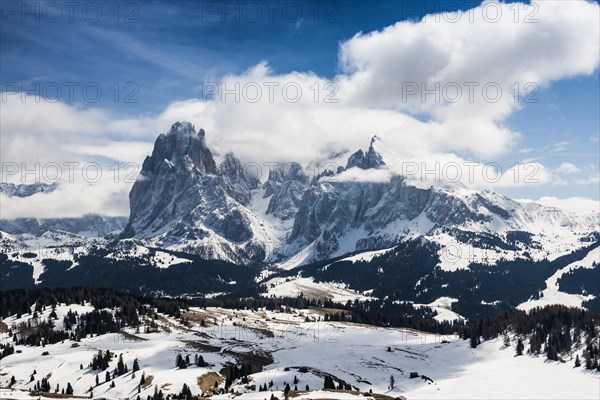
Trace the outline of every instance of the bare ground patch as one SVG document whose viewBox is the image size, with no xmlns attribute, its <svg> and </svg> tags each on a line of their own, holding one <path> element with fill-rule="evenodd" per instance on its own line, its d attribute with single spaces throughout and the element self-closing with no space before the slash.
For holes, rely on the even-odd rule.
<svg viewBox="0 0 600 400">
<path fill-rule="evenodd" d="M 152 380 L 153 382 L 154 376 L 152 375 L 147 375 L 145 379 L 143 384 L 142 385 L 142 389 L 145 389 L 152 385 Z"/>
<path fill-rule="evenodd" d="M 148 339 L 144 338 L 138 336 L 124 331 L 120 331 L 119 333 L 123 336 L 123 338 L 127 341 L 139 342 L 148 341 Z"/>
<path fill-rule="evenodd" d="M 198 387 L 203 391 L 201 392 L 212 394 L 216 394 L 215 381 L 220 385 L 225 381 L 225 378 L 221 375 L 215 372 L 208 372 L 198 377 L 197 380 Z"/>
</svg>

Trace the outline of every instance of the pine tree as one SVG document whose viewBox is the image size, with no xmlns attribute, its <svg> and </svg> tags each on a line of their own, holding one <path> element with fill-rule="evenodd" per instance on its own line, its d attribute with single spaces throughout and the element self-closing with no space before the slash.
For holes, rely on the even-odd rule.
<svg viewBox="0 0 600 400">
<path fill-rule="evenodd" d="M 140 370 L 139 363 L 138 364 L 138 359 L 136 358 L 133 363 L 132 371 L 135 372 L 139 370 Z"/>
<path fill-rule="evenodd" d="M 66 394 L 69 395 L 73 395 L 73 389 L 70 383 L 67 383 Z"/>
<path fill-rule="evenodd" d="M 117 366 L 117 372 L 118 376 L 119 376 L 123 375 L 126 371 L 125 365 L 123 359 L 122 354 L 119 355 L 119 360 Z"/>
<path fill-rule="evenodd" d="M 519 356 L 523 355 L 524 347 L 522 340 L 519 338 L 517 343 L 516 350 L 516 354 Z"/>
<path fill-rule="evenodd" d="M 209 365 L 205 362 L 205 361 L 202 355 L 196 355 L 196 365 L 199 367 L 205 367 Z"/>
<path fill-rule="evenodd" d="M 323 387 L 325 390 L 330 389 L 336 389 L 335 384 L 332 377 L 329 375 L 327 375 L 324 380 L 324 387 Z"/>
<path fill-rule="evenodd" d="M 143 385 L 145 382 L 145 375 L 143 372 L 140 380 L 140 385 Z"/>
<path fill-rule="evenodd" d="M 95 378 L 96 386 L 100 385 L 99 384 L 99 375 L 96 375 L 96 380 Z"/>
<path fill-rule="evenodd" d="M 46 377 L 42 378 L 40 386 L 40 390 L 43 392 L 50 392 L 51 388 L 50 383 Z"/>
<path fill-rule="evenodd" d="M 176 364 L 177 368 L 181 369 L 185 369 L 187 368 L 187 364 L 181 355 L 177 355 L 176 360 Z"/>
<path fill-rule="evenodd" d="M 578 368 L 582 365 L 581 364 L 580 360 L 579 355 L 576 355 L 575 363 L 575 367 Z"/>
<path fill-rule="evenodd" d="M 13 376 L 12 375 L 10 382 L 10 386 L 13 386 L 16 382 L 16 378 Z"/>
<path fill-rule="evenodd" d="M 111 380 L 110 374 L 109 371 L 106 371 L 105 377 L 105 381 L 108 382 Z"/>
<path fill-rule="evenodd" d="M 394 389 L 395 385 L 395 380 L 392 374 L 389 379 L 389 387 L 388 385 L 389 390 L 390 390 Z"/>
<path fill-rule="evenodd" d="M 549 360 L 558 361 L 558 360 L 557 352 L 554 345 L 552 344 L 551 344 L 547 346 L 547 357 Z"/>
<path fill-rule="evenodd" d="M 473 332 L 470 337 L 470 347 L 472 348 L 476 348 L 478 344 L 478 341 L 476 336 L 475 336 Z"/>
</svg>

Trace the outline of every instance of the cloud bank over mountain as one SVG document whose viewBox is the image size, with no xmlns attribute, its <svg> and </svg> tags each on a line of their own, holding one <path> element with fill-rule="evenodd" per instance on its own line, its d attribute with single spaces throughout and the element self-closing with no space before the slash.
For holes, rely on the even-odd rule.
<svg viewBox="0 0 600 400">
<path fill-rule="evenodd" d="M 340 72 L 332 80 L 306 71 L 276 73 L 265 60 L 240 74 L 226 74 L 214 82 L 202 82 L 203 97 L 172 102 L 158 115 L 119 115 L 105 109 L 39 101 L 27 96 L 3 93 L 1 159 L 6 162 L 30 165 L 34 163 L 80 163 L 97 162 L 102 166 L 103 177 L 93 185 L 86 179 L 76 179 L 45 197 L 43 201 L 57 204 L 57 208 L 43 207 L 53 215 L 75 215 L 107 208 L 126 215 L 126 195 L 134 181 L 115 177 L 110 165 L 126 174 L 124 162 L 140 166 L 144 156 L 149 153 L 155 134 L 167 131 L 174 121 L 187 120 L 207 130 L 207 142 L 219 157 L 232 150 L 244 162 L 266 163 L 284 161 L 307 163 L 330 158 L 334 154 L 358 149 L 375 133 L 391 148 L 405 151 L 432 165 L 456 162 L 462 166 L 462 177 L 469 175 L 464 167 L 472 161 L 486 163 L 515 152 L 514 161 L 528 161 L 514 169 L 535 169 L 535 181 L 514 180 L 515 170 L 504 170 L 499 180 L 481 179 L 465 183 L 478 187 L 502 187 L 556 183 L 591 183 L 575 160 L 566 161 L 555 170 L 536 160 L 522 160 L 515 150 L 523 134 L 508 127 L 505 122 L 508 116 L 526 105 L 523 101 L 536 90 L 571 77 L 591 74 L 598 69 L 599 36 L 588 34 L 599 30 L 598 3 L 583 1 L 524 4 L 484 3 L 466 12 L 428 15 L 421 21 L 402 21 L 374 32 L 360 33 L 340 44 L 338 56 Z M 23 216 L 35 208 L 36 196 L 26 206 L 11 203 L 21 199 L 5 199 L 3 212 L 8 217 Z M 10 174 L 3 170 L 3 180 L 22 180 L 22 173 Z"/>
</svg>

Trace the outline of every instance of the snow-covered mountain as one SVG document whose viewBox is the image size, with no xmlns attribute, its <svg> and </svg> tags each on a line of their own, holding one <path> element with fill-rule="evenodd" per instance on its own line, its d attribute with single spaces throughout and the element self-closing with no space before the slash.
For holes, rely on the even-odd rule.
<svg viewBox="0 0 600 400">
<path fill-rule="evenodd" d="M 28 197 L 38 193 L 48 193 L 54 191 L 58 187 L 58 183 L 53 183 L 49 184 L 45 183 L 23 184 L 17 184 L 4 182 L 0 182 L 0 193 L 7 195 L 9 197 Z"/>
<path fill-rule="evenodd" d="M 76 218 L 43 218 L 45 219 L 30 218 L 4 219 L 0 220 L 0 231 L 10 234 L 17 235 L 26 234 L 35 236 L 39 236 L 48 231 L 62 231 L 83 236 L 93 237 L 104 236 L 113 233 L 120 233 L 125 226 L 127 219 L 123 217 L 110 217 L 91 214 Z"/>
<path fill-rule="evenodd" d="M 23 285 L 48 279 L 42 259 L 58 254 L 73 265 L 63 271 L 53 269 L 54 279 L 70 274 L 72 280 L 87 279 L 91 270 L 107 263 L 121 273 L 142 274 L 135 266 L 168 270 L 174 275 L 198 268 L 228 268 L 229 282 L 221 270 L 211 271 L 216 282 L 229 290 L 240 284 L 234 277 L 236 265 L 252 265 L 260 271 L 254 278 L 271 294 L 282 294 L 275 287 L 283 282 L 290 293 L 302 286 L 321 294 L 323 288 L 339 288 L 347 298 L 364 298 L 376 290 L 378 297 L 398 301 L 408 300 L 426 304 L 437 301 L 438 297 L 459 298 L 456 280 L 461 271 L 470 271 L 473 285 L 479 288 L 485 279 L 480 267 L 498 267 L 488 271 L 501 277 L 504 272 L 532 280 L 513 296 L 479 295 L 474 301 L 504 302 L 512 307 L 537 298 L 544 289 L 544 282 L 559 270 L 584 257 L 600 243 L 599 212 L 592 210 L 575 211 L 529 201 L 517 201 L 491 191 L 476 191 L 449 182 L 422 182 L 395 172 L 393 167 L 407 155 L 391 151 L 380 138 L 373 137 L 367 150 L 359 150 L 350 155 L 344 164 L 311 177 L 298 163 L 271 165 L 267 179 L 248 175 L 241 161 L 229 152 L 218 163 L 207 145 L 205 131 L 187 122 L 176 122 L 168 132 L 159 136 L 130 193 L 130 215 L 128 221 L 92 216 L 76 219 L 0 221 L 3 254 L 7 254 L 6 263 L 32 263 L 22 257 L 32 247 L 56 237 L 51 249 L 33 267 L 33 279 L 23 271 Z M 330 273 L 355 262 L 366 263 L 380 281 L 371 281 L 360 272 Z M 386 280 L 411 281 L 412 289 L 402 292 L 389 287 Z M 135 290 L 161 291 L 160 280 L 148 280 L 145 285 L 134 285 Z M 405 264 L 411 262 L 413 275 L 395 271 L 393 266 Z M 199 289 L 190 283 L 190 289 L 176 288 L 170 294 Z M 419 251 L 427 251 L 426 257 L 413 257 Z M 458 274 L 442 276 L 433 270 Z M 582 299 L 592 299 L 585 292 Z M 222 260 L 222 264 L 207 260 Z"/>
<path fill-rule="evenodd" d="M 391 175 L 388 180 L 348 180 L 349 173 L 372 174 L 384 169 L 392 161 L 383 141 L 374 136 L 367 151 L 358 150 L 349 157 L 346 165 L 311 179 L 297 162 L 272 168 L 266 181 L 262 185 L 257 178 L 246 176 L 241 162 L 231 153 L 218 166 L 206 144 L 204 130 L 196 131 L 192 124 L 177 122 L 168 133 L 158 136 L 152 155 L 145 160 L 141 173 L 130 194 L 131 214 L 123 236 L 137 238 L 151 245 L 236 262 L 263 262 L 289 267 L 355 252 L 388 248 L 404 240 L 422 236 L 440 245 L 440 255 L 446 256 L 445 251 L 459 252 L 442 258 L 442 266 L 449 268 L 466 268 L 471 261 L 524 258 L 537 260 L 562 255 L 585 245 L 585 238 L 598 230 L 598 214 L 577 214 L 531 202 L 519 202 L 490 191 L 471 191 L 460 185 L 441 182 L 425 185 L 401 175 Z"/>
<path fill-rule="evenodd" d="M 263 260 L 266 238 L 261 236 L 259 219 L 246 207 L 251 199 L 251 191 L 260 185 L 257 179 L 245 177 L 241 162 L 231 154 L 226 155 L 222 163 L 218 166 L 206 145 L 204 129 L 196 132 L 191 123 L 175 123 L 169 132 L 158 136 L 151 156 L 145 159 L 141 172 L 130 193 L 130 218 L 122 236 L 140 239 L 154 246 L 198 254 L 204 257 L 228 260 L 242 263 Z"/>
</svg>

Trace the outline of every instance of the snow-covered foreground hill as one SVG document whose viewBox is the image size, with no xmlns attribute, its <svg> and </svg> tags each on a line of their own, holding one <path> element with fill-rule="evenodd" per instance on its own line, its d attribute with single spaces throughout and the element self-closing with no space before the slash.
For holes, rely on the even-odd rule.
<svg viewBox="0 0 600 400">
<path fill-rule="evenodd" d="M 185 383 L 193 394 L 213 394 L 216 399 L 266 399 L 273 395 L 282 399 L 286 383 L 291 387 L 290 397 L 304 398 L 353 399 L 360 397 L 382 400 L 403 396 L 409 399 L 520 399 L 562 399 L 567 398 L 600 399 L 600 373 L 572 367 L 575 354 L 562 355 L 563 362 L 549 362 L 542 356 L 515 356 L 514 337 L 510 347 L 505 347 L 504 341 L 488 341 L 473 349 L 457 336 L 441 336 L 405 329 L 381 328 L 347 322 L 324 322 L 325 309 L 291 310 L 287 312 L 275 312 L 262 309 L 241 311 L 217 308 L 189 308 L 180 320 L 159 314 L 157 332 L 147 333 L 144 324 L 139 329 L 126 328 L 122 332 L 84 338 L 78 343 L 69 340 L 42 347 L 15 345 L 15 353 L 2 359 L 0 366 L 0 398 L 5 399 L 31 399 L 27 391 L 39 380 L 46 376 L 53 391 L 57 384 L 64 389 L 70 382 L 76 396 L 90 396 L 90 387 L 95 398 L 145 398 L 161 389 L 164 395 L 179 393 Z M 93 370 L 89 365 L 97 351 L 112 353 L 108 371 L 114 371 L 120 354 L 130 371 L 105 383 L 105 371 Z M 245 364 L 251 364 L 253 372 L 245 385 L 239 379 L 232 384 L 233 393 L 217 394 L 224 381 L 222 373 L 231 365 Z M 61 322 L 69 310 L 85 313 L 94 308 L 89 305 L 62 305 L 56 307 L 56 329 L 64 329 Z M 14 316 L 2 320 L 2 343 L 12 342 L 6 328 L 16 328 L 20 322 L 31 323 L 31 314 L 18 318 Z M 323 391 L 324 378 L 331 375 L 335 382 L 349 385 L 353 390 Z M 176 368 L 176 355 L 189 356 L 192 364 L 184 369 Z M 195 355 L 201 355 L 208 366 L 194 365 Z M 265 393 L 257 389 L 273 381 L 273 385 Z M 49 307 L 38 316 L 47 320 L 51 311 Z M 132 373 L 133 360 L 138 359 L 140 370 Z M 410 378 L 411 371 L 431 379 Z M 12 389 L 8 388 L 12 375 L 17 380 Z M 395 386 L 390 390 L 390 376 L 394 376 Z M 582 346 L 573 351 L 581 356 Z M 147 379 L 140 388 L 142 374 Z"/>
</svg>

